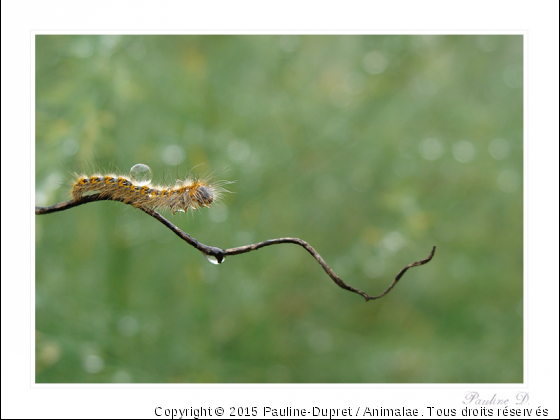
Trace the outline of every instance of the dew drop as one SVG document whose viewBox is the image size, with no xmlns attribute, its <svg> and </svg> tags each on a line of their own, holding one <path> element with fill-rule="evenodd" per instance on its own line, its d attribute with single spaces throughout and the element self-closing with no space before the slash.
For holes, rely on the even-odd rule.
<svg viewBox="0 0 560 420">
<path fill-rule="evenodd" d="M 150 183 L 152 179 L 152 171 L 150 167 L 144 164 L 135 164 L 130 170 L 130 178 L 136 185 L 140 186 L 144 186 Z"/>
<path fill-rule="evenodd" d="M 217 265 L 223 263 L 223 262 L 225 259 L 225 257 L 222 257 L 221 262 L 216 256 L 205 254 L 204 254 L 207 260 L 211 263 Z"/>
</svg>

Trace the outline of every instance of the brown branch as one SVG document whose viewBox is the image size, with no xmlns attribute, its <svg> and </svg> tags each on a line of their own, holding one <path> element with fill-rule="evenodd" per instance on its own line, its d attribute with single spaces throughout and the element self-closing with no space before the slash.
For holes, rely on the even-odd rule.
<svg viewBox="0 0 560 420">
<path fill-rule="evenodd" d="M 366 301 L 378 299 L 389 293 L 409 268 L 426 264 L 433 258 L 436 249 L 435 245 L 429 256 L 425 259 L 409 264 L 402 268 L 388 288 L 382 293 L 376 296 L 372 296 L 362 291 L 347 284 L 339 277 L 336 274 L 312 246 L 306 242 L 298 238 L 280 238 L 268 240 L 254 244 L 239 247 L 235 248 L 223 249 L 206 245 L 201 243 L 194 238 L 177 227 L 157 212 L 151 209 L 142 207 L 137 207 L 141 210 L 159 221 L 171 230 L 182 239 L 203 253 L 204 255 L 213 259 L 218 263 L 222 263 L 225 257 L 231 255 L 236 255 L 254 251 L 267 246 L 285 243 L 292 243 L 301 246 L 311 254 L 318 262 L 329 276 L 339 287 L 358 294 L 365 298 Z M 72 200 L 64 202 L 48 207 L 35 207 L 35 214 L 39 215 L 52 213 L 69 209 L 89 202 L 109 200 L 118 201 L 107 197 L 101 197 L 98 193 L 93 195 L 85 196 L 76 201 Z"/>
</svg>

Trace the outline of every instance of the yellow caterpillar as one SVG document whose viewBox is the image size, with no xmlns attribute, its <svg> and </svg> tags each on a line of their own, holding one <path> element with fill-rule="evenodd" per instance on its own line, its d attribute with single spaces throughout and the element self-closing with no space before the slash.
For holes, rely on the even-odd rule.
<svg viewBox="0 0 560 420">
<path fill-rule="evenodd" d="M 192 179 L 178 180 L 174 186 L 157 186 L 151 185 L 151 176 L 142 182 L 137 181 L 133 178 L 111 174 L 104 175 L 95 174 L 91 176 L 78 175 L 71 192 L 72 197 L 75 201 L 80 199 L 83 195 L 91 193 L 99 193 L 101 197 L 117 200 L 134 206 L 158 209 L 169 209 L 174 215 L 176 211 L 186 212 L 189 207 L 196 210 L 200 207 L 208 207 L 220 198 L 223 193 L 228 191 L 221 187 L 225 181 L 212 184 L 200 179 Z M 131 176 L 135 168 L 141 165 L 151 174 L 150 168 L 145 165 L 139 164 L 132 168 Z"/>
</svg>

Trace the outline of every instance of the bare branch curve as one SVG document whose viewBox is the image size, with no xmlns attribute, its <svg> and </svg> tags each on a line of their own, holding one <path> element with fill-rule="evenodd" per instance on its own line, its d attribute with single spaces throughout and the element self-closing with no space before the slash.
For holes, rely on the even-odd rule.
<svg viewBox="0 0 560 420">
<path fill-rule="evenodd" d="M 345 283 L 330 267 L 313 247 L 306 242 L 298 238 L 282 238 L 272 239 L 249 245 L 234 248 L 224 249 L 206 245 L 199 242 L 194 238 L 177 227 L 159 213 L 151 209 L 142 207 L 137 207 L 141 210 L 159 221 L 171 230 L 182 239 L 203 253 L 204 255 L 212 257 L 220 264 L 226 256 L 247 253 L 267 246 L 285 243 L 292 243 L 301 246 L 311 254 L 318 262 L 329 276 L 339 287 L 358 294 L 365 298 L 366 301 L 378 299 L 389 293 L 404 274 L 409 268 L 426 264 L 433 258 L 436 247 L 434 246 L 429 256 L 425 259 L 411 263 L 402 268 L 388 288 L 382 293 L 376 296 L 372 296 L 364 292 Z M 102 197 L 98 194 L 85 196 L 78 200 L 71 200 L 66 202 L 62 202 L 48 207 L 35 207 L 35 215 L 48 214 L 69 209 L 89 202 L 110 200 L 115 201 L 121 201 L 106 197 Z"/>
</svg>

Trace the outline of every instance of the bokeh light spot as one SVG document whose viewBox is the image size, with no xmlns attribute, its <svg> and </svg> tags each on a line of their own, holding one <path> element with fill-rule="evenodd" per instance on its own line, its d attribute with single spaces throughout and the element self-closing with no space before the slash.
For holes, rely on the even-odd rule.
<svg viewBox="0 0 560 420">
<path fill-rule="evenodd" d="M 382 245 L 389 251 L 396 252 L 402 248 L 405 244 L 405 240 L 403 236 L 399 232 L 393 231 L 388 234 L 384 237 L 382 241 Z"/>
<path fill-rule="evenodd" d="M 472 143 L 468 141 L 463 140 L 456 143 L 453 147 L 452 151 L 454 158 L 458 161 L 462 163 L 467 163 L 472 161 L 476 155 L 476 151 Z"/>
<path fill-rule="evenodd" d="M 493 51 L 497 49 L 499 44 L 499 38 L 498 36 L 486 35 L 481 35 L 476 38 L 476 43 L 478 47 L 481 51 L 488 52 L 489 52 Z"/>
<path fill-rule="evenodd" d="M 80 37 L 75 41 L 71 47 L 71 50 L 74 56 L 78 58 L 84 59 L 89 57 L 93 55 L 94 49 L 94 38 L 88 37 Z"/>
<path fill-rule="evenodd" d="M 518 172 L 511 169 L 509 169 L 502 172 L 498 175 L 497 183 L 499 188 L 504 192 L 509 193 L 513 193 L 518 191 L 521 182 L 521 178 Z"/>
<path fill-rule="evenodd" d="M 504 139 L 500 138 L 496 138 L 489 143 L 488 150 L 493 159 L 500 160 L 506 159 L 510 153 L 510 147 L 508 142 Z"/>
<path fill-rule="evenodd" d="M 363 61 L 363 67 L 366 72 L 373 75 L 379 74 L 385 71 L 389 63 L 389 61 L 385 55 L 381 53 L 376 51 L 372 51 L 364 56 Z"/>
<path fill-rule="evenodd" d="M 83 361 L 83 369 L 89 373 L 98 373 L 103 370 L 104 366 L 104 362 L 102 358 L 96 355 L 90 355 L 86 356 Z"/>
<path fill-rule="evenodd" d="M 209 216 L 210 220 L 216 223 L 220 223 L 228 219 L 228 211 L 226 207 L 222 205 L 219 206 L 215 206 L 211 211 Z"/>
<path fill-rule="evenodd" d="M 427 160 L 436 160 L 442 156 L 444 152 L 443 145 L 441 141 L 435 138 L 428 138 L 421 143 L 419 150 L 422 157 Z"/>
<path fill-rule="evenodd" d="M 503 79 L 506 85 L 512 89 L 516 89 L 522 87 L 523 83 L 523 70 L 522 66 L 518 65 L 510 65 L 503 71 Z"/>
<path fill-rule="evenodd" d="M 295 51 L 299 48 L 301 40 L 299 36 L 295 35 L 283 35 L 279 37 L 279 45 L 280 49 L 286 52 L 293 52 Z"/>
<path fill-rule="evenodd" d="M 66 156 L 71 156 L 75 155 L 79 148 L 78 142 L 73 138 L 67 138 L 67 139 L 63 141 L 61 146 L 62 150 L 62 153 Z"/>
<path fill-rule="evenodd" d="M 132 382 L 132 380 L 131 375 L 124 371 L 118 371 L 116 372 L 115 372 L 112 378 L 112 382 L 117 383 L 128 383 Z"/>
<path fill-rule="evenodd" d="M 231 140 L 228 146 L 228 152 L 230 159 L 238 163 L 241 163 L 247 161 L 251 155 L 251 151 L 250 147 L 247 142 L 240 140 Z"/>
<path fill-rule="evenodd" d="M 119 332 L 126 337 L 131 337 L 137 334 L 139 329 L 139 325 L 137 320 L 133 317 L 129 316 L 124 316 L 119 320 L 118 325 Z"/>
<path fill-rule="evenodd" d="M 162 151 L 161 156 L 163 161 L 168 165 L 174 166 L 179 164 L 183 162 L 185 158 L 186 154 L 184 149 L 180 146 L 176 145 L 170 145 L 165 147 Z"/>
</svg>

